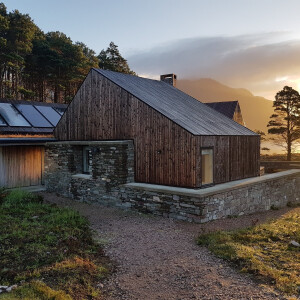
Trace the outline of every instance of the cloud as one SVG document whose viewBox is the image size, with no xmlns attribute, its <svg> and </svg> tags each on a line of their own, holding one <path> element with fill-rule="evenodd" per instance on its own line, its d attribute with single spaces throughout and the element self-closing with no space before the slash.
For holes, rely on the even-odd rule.
<svg viewBox="0 0 300 300">
<path fill-rule="evenodd" d="M 225 36 L 209 37 L 203 37 L 179 40 L 170 43 L 147 51 L 134 54 L 128 58 L 129 65 L 135 72 L 149 75 L 149 77 L 155 78 L 160 74 L 173 72 L 177 74 L 179 79 L 204 78 L 212 78 L 233 87 L 242 87 L 251 90 L 254 94 L 271 97 L 286 84 L 290 84 L 297 89 L 300 82 L 300 40 L 288 40 L 288 33 L 264 33 L 266 34 L 248 35 L 229 37 Z"/>
</svg>

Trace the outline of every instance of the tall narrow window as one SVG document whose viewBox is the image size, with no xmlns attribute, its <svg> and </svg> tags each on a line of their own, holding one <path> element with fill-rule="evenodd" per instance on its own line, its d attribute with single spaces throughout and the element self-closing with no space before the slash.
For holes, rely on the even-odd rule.
<svg viewBox="0 0 300 300">
<path fill-rule="evenodd" d="M 92 152 L 90 148 L 88 147 L 83 147 L 83 173 L 87 174 L 91 174 L 92 172 Z"/>
<path fill-rule="evenodd" d="M 202 149 L 201 152 L 202 170 L 202 185 L 212 184 L 213 182 L 213 149 Z"/>
</svg>

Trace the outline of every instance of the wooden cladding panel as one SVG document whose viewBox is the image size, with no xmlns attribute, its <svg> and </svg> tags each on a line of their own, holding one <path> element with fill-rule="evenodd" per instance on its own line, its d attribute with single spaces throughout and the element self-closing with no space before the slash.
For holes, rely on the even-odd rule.
<svg viewBox="0 0 300 300">
<path fill-rule="evenodd" d="M 44 165 L 44 147 L 36 146 L 9 146 L 5 147 L 0 147 L 0 186 L 10 187 L 16 187 L 36 185 L 40 185 L 42 182 L 42 177 Z"/>
<path fill-rule="evenodd" d="M 200 137 L 200 147 L 207 148 L 214 148 L 214 183 L 216 184 L 246 178 L 257 176 L 259 175 L 259 137 L 255 136 L 204 136 Z"/>
<path fill-rule="evenodd" d="M 195 136 L 129 93 L 101 75 L 92 69 L 54 131 L 55 137 L 59 140 L 102 140 L 133 139 L 135 148 L 135 181 L 140 182 L 188 187 L 201 187 L 201 147 L 213 147 L 215 155 L 214 164 L 214 182 L 219 183 L 247 177 L 256 176 L 259 169 L 257 164 L 259 147 L 256 149 L 260 137 L 252 136 Z"/>
<path fill-rule="evenodd" d="M 196 187 L 196 138 L 191 134 L 152 108 L 113 83 L 97 73 L 91 71 L 72 102 L 55 130 L 55 137 L 60 140 L 99 140 L 130 139 L 134 140 L 135 150 L 135 180 L 139 182 L 146 182 L 169 185 Z"/>
</svg>

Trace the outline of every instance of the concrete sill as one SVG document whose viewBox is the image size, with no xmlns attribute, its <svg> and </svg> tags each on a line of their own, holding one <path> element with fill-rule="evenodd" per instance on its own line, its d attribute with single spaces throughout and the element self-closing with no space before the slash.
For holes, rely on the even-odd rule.
<svg viewBox="0 0 300 300">
<path fill-rule="evenodd" d="M 73 177 L 71 178 L 84 179 L 90 180 L 92 179 L 92 175 L 90 174 L 76 174 L 71 176 Z"/>
</svg>

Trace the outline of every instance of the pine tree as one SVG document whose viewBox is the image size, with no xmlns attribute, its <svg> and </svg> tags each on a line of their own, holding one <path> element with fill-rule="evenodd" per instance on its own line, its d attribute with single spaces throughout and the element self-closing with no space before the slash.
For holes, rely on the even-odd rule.
<svg viewBox="0 0 300 300">
<path fill-rule="evenodd" d="M 270 120 L 267 126 L 270 127 L 267 133 L 278 136 L 272 140 L 278 145 L 284 146 L 286 148 L 287 156 L 287 160 L 290 161 L 291 159 L 292 147 L 296 141 L 300 138 L 300 96 L 298 92 L 290 87 L 286 86 L 276 94 L 274 103 L 273 104 L 274 110 L 274 114 L 270 116 Z"/>
<path fill-rule="evenodd" d="M 128 74 L 137 75 L 131 70 L 130 69 L 127 60 L 122 57 L 118 49 L 118 46 L 111 42 L 106 50 L 103 49 L 98 56 L 99 62 L 99 66 L 101 69 L 124 73 Z"/>
</svg>

